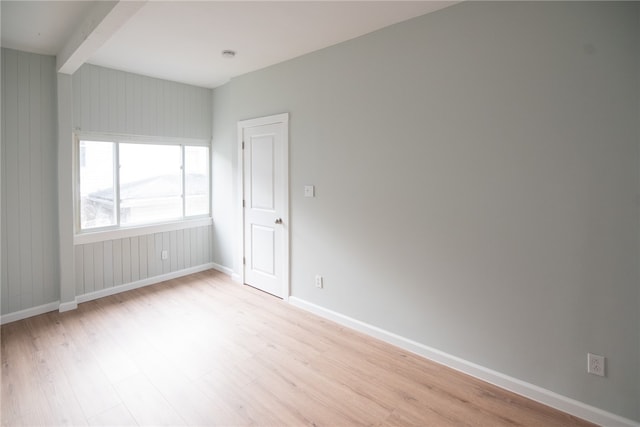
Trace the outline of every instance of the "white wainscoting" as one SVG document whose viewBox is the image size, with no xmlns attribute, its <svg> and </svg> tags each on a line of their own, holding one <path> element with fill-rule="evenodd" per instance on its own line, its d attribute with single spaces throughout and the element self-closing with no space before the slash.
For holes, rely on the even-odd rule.
<svg viewBox="0 0 640 427">
<path fill-rule="evenodd" d="M 212 225 L 162 232 L 152 234 L 78 245 L 74 246 L 76 295 L 79 302 L 83 295 L 90 294 L 111 288 L 181 271 L 185 272 L 197 267 L 211 264 Z M 162 251 L 167 251 L 168 256 L 166 260 L 162 260 Z"/>
</svg>

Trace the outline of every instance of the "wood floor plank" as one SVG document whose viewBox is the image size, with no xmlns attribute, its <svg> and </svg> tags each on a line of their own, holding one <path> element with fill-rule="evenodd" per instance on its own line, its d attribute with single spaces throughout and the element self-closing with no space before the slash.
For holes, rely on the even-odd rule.
<svg viewBox="0 0 640 427">
<path fill-rule="evenodd" d="M 11 425 L 50 425 L 54 416 L 45 391 L 41 386 L 41 379 L 38 372 L 40 359 L 38 349 L 29 332 L 26 322 L 17 322 L 2 328 L 2 394 L 1 398 L 2 418 L 2 424 Z"/>
<path fill-rule="evenodd" d="M 88 425 L 93 426 L 118 426 L 122 427 L 129 426 L 138 426 L 138 424 L 124 404 L 120 404 L 88 419 Z"/>
<path fill-rule="evenodd" d="M 87 348 L 81 345 L 77 345 L 73 340 L 62 345 L 56 346 L 53 350 L 64 371 L 75 396 L 83 410 L 86 417 L 91 417 L 119 404 L 122 403 L 114 390 L 112 385 L 91 353 Z"/>
<path fill-rule="evenodd" d="M 237 426 L 354 426 L 358 425 L 395 426 L 587 426 L 591 424 L 463 374 L 291 306 L 278 299 L 250 287 L 238 285 L 219 272 L 207 271 L 81 304 L 77 310 L 65 313 L 51 313 L 4 325 L 1 329 L 2 385 L 0 425 L 5 426 L 30 425 L 156 425 Z"/>
<path fill-rule="evenodd" d="M 148 379 L 144 374 L 137 374 L 114 385 L 118 394 L 137 423 L 144 426 L 148 425 L 177 426 L 187 425 L 183 418 L 179 415 Z"/>
<path fill-rule="evenodd" d="M 217 420 L 221 423 L 213 425 L 259 425 L 261 420 L 252 418 L 249 413 L 256 410 L 246 408 L 251 407 L 253 400 L 247 392 L 250 385 L 256 380 L 244 369 L 245 363 L 235 364 L 230 360 L 225 363 L 219 364 L 212 371 L 196 381 L 205 394 L 216 401 L 217 405 L 222 408 L 221 415 Z"/>
<path fill-rule="evenodd" d="M 39 380 L 39 386 L 46 397 L 50 410 L 46 424 L 60 426 L 80 426 L 87 425 L 86 417 L 69 381 L 53 352 L 49 350 L 37 351 L 34 356 L 37 358 L 37 372 Z"/>
</svg>

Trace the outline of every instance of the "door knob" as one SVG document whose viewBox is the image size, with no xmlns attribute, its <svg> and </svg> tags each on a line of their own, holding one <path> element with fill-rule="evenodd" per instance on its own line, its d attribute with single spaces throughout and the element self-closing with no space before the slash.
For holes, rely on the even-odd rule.
<svg viewBox="0 0 640 427">
<path fill-rule="evenodd" d="M 275 224 L 282 224 L 283 222 L 281 218 L 277 218 L 275 221 Z"/>
</svg>

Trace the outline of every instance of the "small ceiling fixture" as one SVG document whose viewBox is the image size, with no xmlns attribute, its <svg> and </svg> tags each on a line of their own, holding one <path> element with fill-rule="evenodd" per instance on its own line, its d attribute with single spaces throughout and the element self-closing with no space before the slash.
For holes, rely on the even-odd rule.
<svg viewBox="0 0 640 427">
<path fill-rule="evenodd" d="M 223 50 L 222 52 L 222 56 L 229 59 L 234 58 L 236 54 L 236 52 L 232 50 Z"/>
</svg>

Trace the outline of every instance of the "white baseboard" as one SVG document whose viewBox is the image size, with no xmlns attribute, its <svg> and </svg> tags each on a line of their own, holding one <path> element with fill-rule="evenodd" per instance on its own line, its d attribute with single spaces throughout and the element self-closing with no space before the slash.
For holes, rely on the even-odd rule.
<svg viewBox="0 0 640 427">
<path fill-rule="evenodd" d="M 212 268 L 227 275 L 235 282 L 239 283 L 243 280 L 241 280 L 241 276 L 235 272 L 234 272 L 233 268 L 232 268 L 215 263 L 212 263 Z"/>
<path fill-rule="evenodd" d="M 289 303 L 299 308 L 386 342 L 441 364 L 523 396 L 546 405 L 599 425 L 611 427 L 639 427 L 640 423 L 608 412 L 567 397 L 476 364 L 374 326 L 298 298 L 290 296 Z"/>
<path fill-rule="evenodd" d="M 230 268 L 216 263 L 212 263 L 212 268 L 229 276 L 233 276 L 234 274 L 233 270 Z"/>
<path fill-rule="evenodd" d="M 5 314 L 0 317 L 0 324 L 5 324 L 31 317 L 35 316 L 49 312 L 58 310 L 60 305 L 59 300 L 54 302 L 11 313 Z"/>
<path fill-rule="evenodd" d="M 65 312 L 77 309 L 79 303 L 85 302 L 131 290 L 151 285 L 195 273 L 211 269 L 215 269 L 224 272 L 226 271 L 219 269 L 224 268 L 214 263 L 208 263 L 202 265 L 165 274 L 114 287 L 108 288 L 78 296 L 72 301 L 61 303 L 58 301 L 43 305 L 7 314 L 0 316 L 0 324 L 9 323 L 53 311 Z"/>
<path fill-rule="evenodd" d="M 78 303 L 76 299 L 72 300 L 74 301 L 69 302 L 61 303 L 59 307 L 59 312 L 64 312 L 73 310 L 77 309 L 78 305 Z"/>
<path fill-rule="evenodd" d="M 215 264 L 211 263 L 207 263 L 198 266 L 180 270 L 169 273 L 156 276 L 114 287 L 108 288 L 93 292 L 77 296 L 75 300 L 76 304 L 86 302 L 100 298 L 113 295 L 131 290 L 140 288 L 177 278 L 211 269 L 215 269 Z"/>
</svg>

